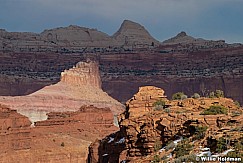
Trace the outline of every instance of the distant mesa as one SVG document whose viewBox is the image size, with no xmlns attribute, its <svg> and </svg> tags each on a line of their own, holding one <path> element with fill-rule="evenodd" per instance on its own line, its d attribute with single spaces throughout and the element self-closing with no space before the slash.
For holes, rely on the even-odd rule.
<svg viewBox="0 0 243 163">
<path fill-rule="evenodd" d="M 52 41 L 57 43 L 61 45 L 65 45 L 67 42 L 70 43 L 70 46 L 74 45 L 81 46 L 88 46 L 103 47 L 108 45 L 113 46 L 117 46 L 117 43 L 108 35 L 95 29 L 86 28 L 84 27 L 80 27 L 75 25 L 71 25 L 67 27 L 64 27 L 56 28 L 52 29 L 43 31 L 40 35 L 42 40 Z"/>
<path fill-rule="evenodd" d="M 202 45 L 209 44 L 214 44 L 212 43 L 221 44 L 225 44 L 225 41 L 223 40 L 216 40 L 218 41 L 211 40 L 207 40 L 200 38 L 195 38 L 191 36 L 187 35 L 187 33 L 183 31 L 181 32 L 174 37 L 171 38 L 162 42 L 162 44 L 193 44 L 191 43 L 196 44 Z"/>
<path fill-rule="evenodd" d="M 141 25 L 137 23 L 127 20 L 125 20 L 122 24 L 120 28 L 113 36 L 109 36 L 109 35 L 96 29 L 92 29 L 75 25 L 71 25 L 67 27 L 61 27 L 45 30 L 41 34 L 26 32 L 8 32 L 4 29 L 0 29 L 0 45 L 2 41 L 7 45 L 0 46 L 0 51 L 1 50 L 14 51 L 27 51 L 38 52 L 44 50 L 43 47 L 49 47 L 48 50 L 51 51 L 55 51 L 59 50 L 64 47 L 70 50 L 79 50 L 82 48 L 97 48 L 122 47 L 126 46 L 141 47 L 148 47 L 152 45 L 155 46 L 160 42 L 153 38 L 145 28 Z"/>
<path fill-rule="evenodd" d="M 176 36 L 164 41 L 163 43 L 169 44 L 178 43 L 187 43 L 196 41 L 198 39 L 193 38 L 195 37 L 188 36 L 186 32 L 183 31 L 178 34 Z"/>
</svg>

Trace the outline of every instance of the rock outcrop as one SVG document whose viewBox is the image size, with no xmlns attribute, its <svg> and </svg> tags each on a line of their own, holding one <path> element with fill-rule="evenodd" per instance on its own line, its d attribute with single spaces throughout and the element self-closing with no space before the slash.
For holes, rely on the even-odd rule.
<svg viewBox="0 0 243 163">
<path fill-rule="evenodd" d="M 152 37 L 146 29 L 141 25 L 137 23 L 133 22 L 129 20 L 124 20 L 120 28 L 113 36 L 113 38 L 119 42 L 119 44 L 126 46 L 130 46 L 139 47 L 139 46 L 143 47 L 156 46 L 159 44 L 159 41 L 158 41 Z"/>
<path fill-rule="evenodd" d="M 16 110 L 12 110 L 6 107 L 7 106 L 0 105 L 0 146 L 1 144 L 0 153 L 2 154 L 7 152 L 10 150 L 27 150 L 31 148 L 30 141 L 31 141 L 30 130 L 30 126 L 31 122 L 28 119 L 28 118 L 18 113 L 17 112 Z"/>
<path fill-rule="evenodd" d="M 210 146 L 215 152 L 215 144 L 214 147 L 209 143 L 213 141 L 218 142 L 219 137 L 227 135 L 232 143 L 230 147 L 234 147 L 234 142 L 236 142 L 242 138 L 241 132 L 243 125 L 242 121 L 243 113 L 242 108 L 240 108 L 234 104 L 233 100 L 224 98 L 215 98 L 213 99 L 205 98 L 178 100 L 174 100 L 170 101 L 165 98 L 163 90 L 156 87 L 142 87 L 136 95 L 127 102 L 127 108 L 125 112 L 119 116 L 119 121 L 120 131 L 114 134 L 109 136 L 101 141 L 98 154 L 100 160 L 107 160 L 111 162 L 115 160 L 137 162 L 151 162 L 156 154 L 160 158 L 169 154 L 169 153 L 159 149 L 161 149 L 167 145 L 171 141 L 179 140 L 184 139 L 189 140 L 189 143 L 193 141 L 194 147 L 192 153 L 198 152 L 201 145 L 205 147 Z M 228 114 L 202 115 L 201 113 L 211 106 L 218 106 L 228 108 Z M 164 104 L 156 104 L 155 101 L 164 101 Z M 113 152 L 113 147 L 116 147 L 117 152 Z M 173 155 L 170 159 L 176 159 Z M 172 150 L 168 148 L 168 151 L 173 152 Z M 94 143 L 94 148 L 98 145 Z M 205 129 L 204 132 L 200 130 Z M 155 105 L 161 105 L 159 107 Z"/>
<path fill-rule="evenodd" d="M 79 87 L 88 86 L 94 87 L 100 89 L 101 89 L 101 81 L 99 71 L 99 66 L 97 62 L 95 62 L 89 61 L 88 63 L 84 62 L 79 62 L 75 67 L 65 71 L 61 73 L 61 82 L 64 82 L 65 84 Z"/>
<path fill-rule="evenodd" d="M 77 112 L 52 112 L 48 114 L 48 119 L 44 121 L 37 121 L 35 127 L 30 127 L 31 122 L 24 116 L 18 113 L 14 110 L 8 108 L 0 104 L 0 142 L 1 146 L 0 151 L 0 162 L 9 163 L 16 162 L 16 160 L 20 163 L 47 162 L 51 162 L 55 163 L 64 162 L 71 163 L 76 162 L 85 163 L 88 157 L 88 151 L 89 145 L 97 139 L 101 139 L 107 135 L 117 131 L 119 129 L 113 125 L 113 114 L 109 108 L 97 108 L 93 106 L 82 106 Z"/>
<path fill-rule="evenodd" d="M 123 106 L 117 101 L 112 98 L 102 91 L 100 78 L 98 64 L 92 61 L 86 62 L 79 62 L 75 67 L 65 71 L 61 75 L 61 81 L 56 84 L 44 87 L 44 88 L 38 91 L 26 96 L 18 96 L 8 97 L 4 96 L 0 97 L 0 102 L 10 107 L 16 109 L 20 113 L 29 117 L 32 122 L 43 120 L 47 118 L 46 114 L 50 112 L 76 111 L 83 105 L 93 105 L 99 107 L 110 107 L 115 116 L 116 115 L 123 111 Z"/>
</svg>

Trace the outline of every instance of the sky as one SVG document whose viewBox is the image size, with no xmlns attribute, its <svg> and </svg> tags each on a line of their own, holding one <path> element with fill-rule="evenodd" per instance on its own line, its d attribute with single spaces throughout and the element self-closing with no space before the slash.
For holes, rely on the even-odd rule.
<svg viewBox="0 0 243 163">
<path fill-rule="evenodd" d="M 77 25 L 91 28 L 95 28 L 112 36 L 119 28 L 123 20 L 130 20 L 142 24 L 150 33 L 153 37 L 160 41 L 163 41 L 174 36 L 184 30 L 187 34 L 197 38 L 202 38 L 216 40 L 222 39 L 229 43 L 243 43 L 243 0 L 0 0 L 0 28 L 13 32 L 31 32 L 40 33 L 45 29 L 49 29 L 59 27 L 63 27 L 71 25 Z"/>
</svg>

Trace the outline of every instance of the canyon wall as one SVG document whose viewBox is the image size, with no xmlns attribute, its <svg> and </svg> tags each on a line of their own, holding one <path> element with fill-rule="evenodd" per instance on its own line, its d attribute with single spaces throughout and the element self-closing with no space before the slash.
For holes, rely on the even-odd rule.
<svg viewBox="0 0 243 163">
<path fill-rule="evenodd" d="M 55 163 L 59 162 L 74 163 L 72 162 L 85 163 L 88 157 L 88 151 L 89 145 L 97 139 L 101 139 L 107 135 L 117 131 L 118 128 L 113 125 L 113 114 L 109 108 L 97 108 L 93 106 L 82 106 L 77 112 L 52 112 L 48 114 L 48 119 L 44 121 L 37 121 L 35 127 L 30 127 L 31 122 L 24 116 L 11 109 L 7 108 L 6 106 L 0 105 L 0 142 L 1 146 L 0 153 L 0 162 L 8 163 L 17 162 L 21 163 L 46 162 L 51 162 Z"/>
<path fill-rule="evenodd" d="M 142 25 L 131 21 L 126 20 L 122 24 L 120 28 L 113 36 L 109 37 L 103 33 L 98 31 L 82 27 L 72 26 L 47 30 L 40 34 L 11 32 L 1 30 L 0 39 L 1 46 L 0 47 L 0 95 L 24 95 L 29 94 L 45 86 L 59 82 L 60 73 L 76 64 L 89 58 L 99 61 L 101 73 L 102 87 L 108 94 L 120 101 L 124 102 L 130 98 L 137 90 L 139 86 L 148 85 L 153 85 L 165 88 L 169 98 L 174 93 L 180 91 L 184 92 L 189 96 L 196 92 L 205 95 L 212 91 L 219 89 L 223 90 L 227 96 L 242 103 L 243 99 L 242 70 L 243 72 L 243 46 L 240 44 L 228 44 L 223 40 L 216 41 L 194 38 L 183 32 L 172 38 L 160 43 L 154 39 Z"/>
</svg>

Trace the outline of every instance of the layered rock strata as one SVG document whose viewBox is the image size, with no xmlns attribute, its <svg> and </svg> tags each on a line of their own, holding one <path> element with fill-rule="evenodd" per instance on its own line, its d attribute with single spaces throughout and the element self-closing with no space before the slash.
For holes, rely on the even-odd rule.
<svg viewBox="0 0 243 163">
<path fill-rule="evenodd" d="M 62 162 L 71 163 L 76 162 L 85 163 L 88 157 L 88 148 L 91 142 L 93 142 L 97 139 L 102 139 L 106 134 L 110 134 L 117 131 L 118 128 L 113 125 L 113 115 L 109 108 L 97 108 L 93 106 L 82 106 L 77 112 L 52 112 L 48 114 L 48 120 L 36 122 L 36 127 L 30 127 L 31 122 L 26 117 L 7 107 L 0 105 L 0 142 L 1 146 L 0 151 L 0 162 L 9 163 L 18 161 L 19 163 L 50 162 L 57 163 Z"/>
<path fill-rule="evenodd" d="M 0 29 L 0 51 L 9 52 L 48 52 L 71 53 L 76 52 L 80 53 L 93 52 L 117 51 L 117 49 L 124 50 L 124 46 L 132 46 L 132 48 L 139 48 L 148 47 L 153 48 L 160 43 L 152 37 L 144 27 L 137 23 L 127 20 L 125 20 L 122 24 L 120 29 L 112 36 L 107 35 L 107 34 L 97 30 L 98 29 L 93 29 L 71 25 L 67 27 L 62 27 L 46 30 L 39 34 L 35 33 L 22 32 L 8 32 L 4 29 Z"/>
<path fill-rule="evenodd" d="M 123 106 L 117 101 L 112 98 L 102 91 L 100 78 L 98 64 L 92 61 L 87 62 L 80 62 L 74 67 L 69 70 L 64 71 L 61 75 L 61 81 L 53 85 L 47 86 L 40 90 L 29 95 L 25 96 L 15 96 L 11 97 L 7 96 L 0 96 L 0 102 L 10 107 L 16 109 L 20 113 L 29 117 L 32 122 L 43 120 L 47 119 L 46 113 L 53 112 L 74 111 L 78 110 L 80 106 L 88 104 L 100 107 L 109 107 L 115 115 L 123 111 Z"/>
<path fill-rule="evenodd" d="M 136 23 L 129 21 L 123 21 L 126 27 L 122 27 L 122 32 L 118 35 L 123 38 L 121 47 L 108 47 L 93 47 L 92 42 L 87 41 L 92 46 L 83 47 L 78 46 L 80 41 L 74 35 L 84 30 L 74 26 L 60 29 L 47 30 L 45 37 L 43 35 L 43 43 L 34 43 L 39 45 L 39 49 L 35 47 L 33 42 L 40 37 L 39 34 L 27 33 L 11 33 L 1 29 L 0 44 L 0 54 L 1 52 L 0 67 L 0 95 L 24 95 L 29 94 L 45 86 L 58 82 L 61 72 L 70 68 L 80 60 L 84 60 L 88 56 L 95 55 L 100 62 L 102 84 L 102 88 L 113 97 L 120 101 L 125 102 L 134 94 L 139 86 L 146 85 L 154 85 L 165 88 L 169 98 L 175 92 L 182 91 L 191 96 L 195 92 L 202 94 L 206 94 L 217 89 L 223 90 L 227 96 L 242 103 L 243 102 L 242 79 L 243 48 L 242 44 L 228 44 L 221 40 L 217 41 L 200 39 L 194 38 L 182 32 L 168 41 L 157 46 L 144 48 L 124 48 L 124 38 L 126 36 L 132 40 L 144 40 L 144 38 L 150 38 L 145 33 L 141 26 Z M 48 32 L 53 33 L 55 39 L 55 34 L 60 35 L 60 47 L 58 41 L 52 40 L 47 38 Z M 150 39 L 145 39 L 145 44 L 150 44 Z M 77 43 L 77 47 L 73 46 Z M 131 41 L 131 44 L 135 43 Z"/>
</svg>

